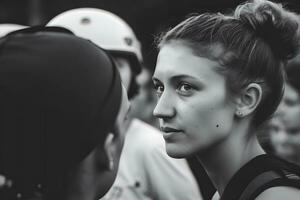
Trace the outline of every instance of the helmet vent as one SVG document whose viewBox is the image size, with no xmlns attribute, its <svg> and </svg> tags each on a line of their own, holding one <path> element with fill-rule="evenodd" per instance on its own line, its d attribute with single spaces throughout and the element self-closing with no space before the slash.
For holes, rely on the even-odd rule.
<svg viewBox="0 0 300 200">
<path fill-rule="evenodd" d="M 128 46 L 132 46 L 133 41 L 132 38 L 126 37 L 124 39 L 125 41 Z"/>
<path fill-rule="evenodd" d="M 91 23 L 91 19 L 88 17 L 83 17 L 81 20 L 81 24 L 86 25 Z"/>
</svg>

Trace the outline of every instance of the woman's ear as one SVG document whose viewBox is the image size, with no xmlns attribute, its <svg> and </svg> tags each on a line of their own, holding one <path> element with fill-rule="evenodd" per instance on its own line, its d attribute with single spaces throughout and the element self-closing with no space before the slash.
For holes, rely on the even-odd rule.
<svg viewBox="0 0 300 200">
<path fill-rule="evenodd" d="M 106 159 L 107 163 L 106 161 L 107 165 L 106 166 L 108 170 L 112 171 L 114 168 L 114 161 L 115 147 L 113 143 L 114 138 L 114 134 L 113 133 L 109 133 L 106 137 L 104 145 L 104 151 Z"/>
<path fill-rule="evenodd" d="M 262 97 L 262 89 L 260 85 L 256 83 L 250 83 L 242 92 L 238 98 L 237 100 L 236 113 L 235 113 L 237 117 L 242 118 L 249 115 L 255 111 L 261 101 Z"/>
</svg>

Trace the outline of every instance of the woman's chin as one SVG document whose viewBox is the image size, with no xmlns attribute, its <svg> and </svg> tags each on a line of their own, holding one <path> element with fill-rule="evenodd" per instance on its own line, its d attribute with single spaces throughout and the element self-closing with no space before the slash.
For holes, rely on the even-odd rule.
<svg viewBox="0 0 300 200">
<path fill-rule="evenodd" d="M 186 152 L 183 151 L 183 149 L 173 144 L 166 144 L 166 151 L 168 155 L 169 156 L 173 158 L 185 158 L 189 156 L 190 154 Z"/>
</svg>

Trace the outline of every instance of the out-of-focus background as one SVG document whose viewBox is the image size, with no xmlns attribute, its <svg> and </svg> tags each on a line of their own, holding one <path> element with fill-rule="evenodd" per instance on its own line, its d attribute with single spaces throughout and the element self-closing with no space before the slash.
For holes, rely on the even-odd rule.
<svg viewBox="0 0 300 200">
<path fill-rule="evenodd" d="M 45 24 L 53 17 L 60 13 L 70 9 L 82 7 L 92 7 L 104 9 L 112 12 L 118 15 L 128 22 L 133 29 L 143 45 L 144 60 L 146 67 L 153 69 L 155 65 L 156 53 L 154 42 L 154 36 L 171 26 L 176 24 L 183 19 L 190 13 L 199 13 L 207 11 L 213 11 L 230 12 L 231 9 L 243 1 L 226 0 L 46 0 L 0 0 L 0 23 L 12 23 L 24 25 L 32 25 Z M 300 4 L 299 0 L 290 0 L 286 1 L 275 1 L 284 3 L 289 9 L 298 12 L 300 11 Z"/>
</svg>

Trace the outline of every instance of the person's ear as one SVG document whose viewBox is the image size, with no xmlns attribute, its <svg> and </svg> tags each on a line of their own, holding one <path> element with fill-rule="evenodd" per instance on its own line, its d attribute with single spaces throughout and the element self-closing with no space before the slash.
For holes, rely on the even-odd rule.
<svg viewBox="0 0 300 200">
<path fill-rule="evenodd" d="M 237 99 L 236 106 L 236 111 L 235 115 L 239 118 L 242 118 L 249 115 L 255 111 L 261 101 L 262 97 L 262 89 L 260 85 L 256 83 L 251 83 L 245 88 L 244 88 L 242 92 Z"/>
<path fill-rule="evenodd" d="M 106 137 L 104 145 L 104 151 L 107 163 L 106 166 L 108 170 L 112 171 L 114 168 L 114 161 L 115 147 L 113 143 L 114 139 L 114 135 L 113 133 L 109 133 Z"/>
</svg>

